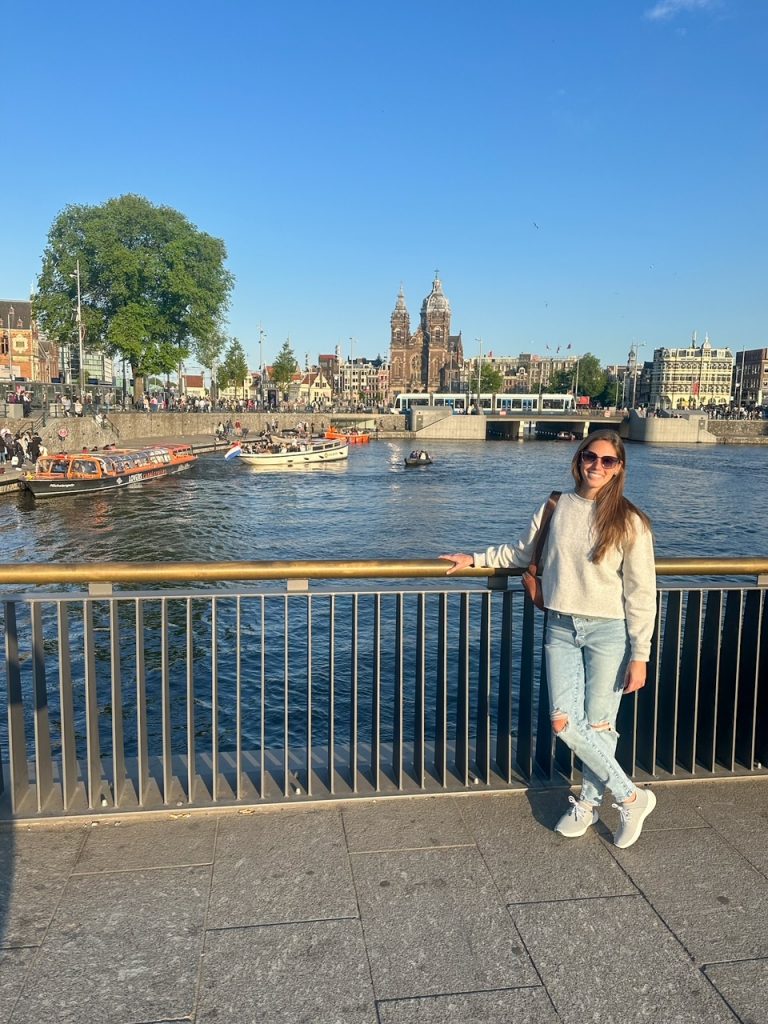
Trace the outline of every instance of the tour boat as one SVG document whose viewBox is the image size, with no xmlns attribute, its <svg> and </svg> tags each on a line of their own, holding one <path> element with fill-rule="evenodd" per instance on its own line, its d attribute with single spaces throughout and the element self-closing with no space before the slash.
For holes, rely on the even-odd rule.
<svg viewBox="0 0 768 1024">
<path fill-rule="evenodd" d="M 360 432 L 356 430 L 343 431 L 332 426 L 325 431 L 325 437 L 329 439 L 346 441 L 350 444 L 362 444 L 369 443 L 370 439 L 370 434 L 364 431 Z"/>
<path fill-rule="evenodd" d="M 295 467 L 304 467 L 341 461 L 347 459 L 349 454 L 348 442 L 337 439 L 325 439 L 309 438 L 305 440 L 284 438 L 273 436 L 269 441 L 235 442 L 224 456 L 228 460 L 238 459 L 250 466 L 260 469 Z"/>
<path fill-rule="evenodd" d="M 23 485 L 37 498 L 42 498 L 122 489 L 131 485 L 187 470 L 198 458 L 189 445 L 151 446 L 140 450 L 116 449 L 67 454 L 51 454 L 39 457 L 35 465 L 35 471 L 24 478 Z"/>
</svg>

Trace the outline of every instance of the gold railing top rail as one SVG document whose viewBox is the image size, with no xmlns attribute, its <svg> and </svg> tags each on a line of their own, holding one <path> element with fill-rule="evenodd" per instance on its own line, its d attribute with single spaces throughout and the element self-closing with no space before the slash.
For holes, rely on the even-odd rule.
<svg viewBox="0 0 768 1024">
<path fill-rule="evenodd" d="M 447 562 L 439 559 L 412 560 L 265 561 L 253 562 L 97 562 L 0 564 L 0 584 L 40 585 L 45 584 L 100 583 L 216 582 L 252 580 L 257 581 L 301 579 L 355 579 L 446 578 Z M 760 576 L 768 573 L 768 557 L 743 557 L 721 558 L 694 557 L 690 558 L 658 558 L 655 564 L 657 576 Z M 522 569 L 470 568 L 454 574 L 463 577 L 520 576 Z"/>
</svg>

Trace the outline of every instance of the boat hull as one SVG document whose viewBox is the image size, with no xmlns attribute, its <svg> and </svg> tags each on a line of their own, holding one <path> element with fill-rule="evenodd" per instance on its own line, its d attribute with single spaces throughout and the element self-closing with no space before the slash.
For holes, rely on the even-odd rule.
<svg viewBox="0 0 768 1024">
<path fill-rule="evenodd" d="M 243 451 L 237 459 L 233 460 L 246 463 L 249 467 L 258 469 L 283 468 L 304 468 L 338 462 L 346 460 L 349 454 L 349 447 L 347 443 L 329 442 L 325 444 L 309 447 L 303 451 L 271 452 L 250 452 Z"/>
<path fill-rule="evenodd" d="M 122 490 L 158 477 L 173 475 L 189 469 L 193 462 L 183 464 L 148 468 L 134 473 L 95 479 L 70 479 L 58 480 L 30 477 L 24 481 L 25 488 L 30 491 L 36 499 L 70 495 L 89 494 L 107 491 Z"/>
</svg>

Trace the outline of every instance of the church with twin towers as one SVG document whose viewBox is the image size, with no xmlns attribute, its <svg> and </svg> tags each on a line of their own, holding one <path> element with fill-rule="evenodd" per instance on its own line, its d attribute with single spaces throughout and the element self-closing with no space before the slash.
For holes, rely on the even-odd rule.
<svg viewBox="0 0 768 1024">
<path fill-rule="evenodd" d="M 452 391 L 454 385 L 459 382 L 463 360 L 462 336 L 450 334 L 451 310 L 450 303 L 443 290 L 436 270 L 431 292 L 422 301 L 419 326 L 412 333 L 402 285 L 391 318 L 390 363 L 390 387 L 395 393 Z"/>
</svg>

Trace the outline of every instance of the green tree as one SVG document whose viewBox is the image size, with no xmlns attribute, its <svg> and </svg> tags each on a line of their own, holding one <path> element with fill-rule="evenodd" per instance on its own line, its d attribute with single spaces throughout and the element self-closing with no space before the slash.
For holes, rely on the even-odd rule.
<svg viewBox="0 0 768 1024">
<path fill-rule="evenodd" d="M 480 375 L 480 387 L 481 393 L 498 393 L 502 391 L 504 382 L 504 378 L 503 373 L 498 370 L 490 363 L 484 363 L 481 368 Z"/>
<path fill-rule="evenodd" d="M 579 395 L 585 395 L 594 398 L 600 395 L 605 389 L 607 378 L 606 372 L 602 369 L 596 356 L 588 353 L 578 359 L 572 368 L 556 371 L 550 377 L 548 389 L 551 393 L 562 393 L 573 392 L 575 386 Z"/>
<path fill-rule="evenodd" d="M 232 339 L 218 372 L 217 383 L 218 387 L 222 389 L 234 384 L 235 389 L 242 388 L 244 392 L 243 397 L 245 397 L 245 382 L 248 375 L 248 364 L 245 352 L 242 345 L 236 337 Z"/>
<path fill-rule="evenodd" d="M 590 353 L 587 353 L 578 360 L 577 383 L 578 395 L 586 395 L 593 399 L 598 396 L 604 391 L 607 380 L 607 373 L 601 368 L 598 358 Z"/>
<path fill-rule="evenodd" d="M 271 372 L 272 379 L 282 393 L 286 392 L 290 384 L 294 374 L 298 371 L 299 365 L 296 360 L 292 349 L 291 349 L 289 340 L 286 340 L 272 365 Z"/>
<path fill-rule="evenodd" d="M 137 399 L 141 395 L 145 375 L 171 373 L 196 345 L 202 345 L 219 335 L 233 284 L 233 276 L 225 268 L 226 250 L 223 242 L 198 230 L 182 214 L 169 207 L 157 207 L 139 195 L 123 195 L 99 206 L 69 205 L 57 216 L 49 232 L 33 309 L 44 332 L 60 344 L 71 344 L 76 296 L 75 268 L 79 260 L 84 347 L 127 360 L 137 383 Z"/>
</svg>

